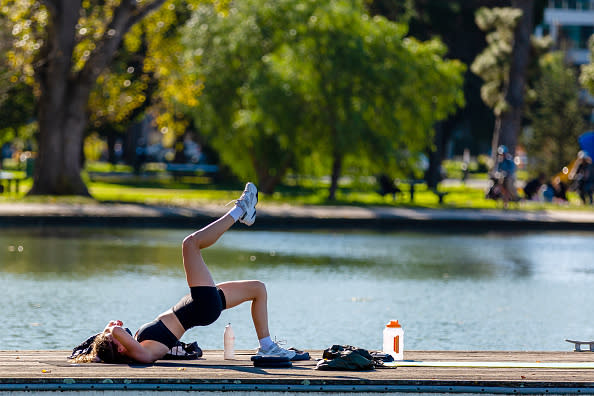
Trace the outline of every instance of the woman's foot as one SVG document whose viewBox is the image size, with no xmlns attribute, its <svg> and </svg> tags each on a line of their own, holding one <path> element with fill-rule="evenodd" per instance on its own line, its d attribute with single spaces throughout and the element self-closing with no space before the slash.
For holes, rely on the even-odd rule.
<svg viewBox="0 0 594 396">
<path fill-rule="evenodd" d="M 265 350 L 261 347 L 258 349 L 257 354 L 258 356 L 269 357 L 285 357 L 290 360 L 296 355 L 295 351 L 285 349 L 281 347 L 277 344 L 273 343 L 269 349 Z"/>
<path fill-rule="evenodd" d="M 239 221 L 249 226 L 250 226 L 255 222 L 256 216 L 256 211 L 255 207 L 258 201 L 258 191 L 256 186 L 252 183 L 248 182 L 245 187 L 244 191 L 239 199 L 235 203 L 236 205 L 244 210 L 244 214 L 239 218 Z"/>
</svg>

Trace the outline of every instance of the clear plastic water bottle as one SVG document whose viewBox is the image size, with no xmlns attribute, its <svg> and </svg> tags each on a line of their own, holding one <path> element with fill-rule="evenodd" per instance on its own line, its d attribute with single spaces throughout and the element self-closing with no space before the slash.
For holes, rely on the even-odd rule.
<svg viewBox="0 0 594 396">
<path fill-rule="evenodd" d="M 396 360 L 404 360 L 403 355 L 403 339 L 404 331 L 400 325 L 397 320 L 391 320 L 386 326 L 383 331 L 383 347 L 382 352 L 390 355 Z"/>
<path fill-rule="evenodd" d="M 224 335 L 224 359 L 228 360 L 230 359 L 234 359 L 235 355 L 234 350 L 234 344 L 235 338 L 233 330 L 230 323 L 225 326 Z"/>
</svg>

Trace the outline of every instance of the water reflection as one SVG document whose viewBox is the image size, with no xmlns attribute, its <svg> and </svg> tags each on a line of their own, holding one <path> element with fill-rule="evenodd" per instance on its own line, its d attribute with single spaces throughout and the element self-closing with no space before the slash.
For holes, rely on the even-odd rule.
<svg viewBox="0 0 594 396">
<path fill-rule="evenodd" d="M 294 265 L 322 272 L 327 270 L 353 272 L 371 277 L 403 279 L 435 279 L 452 277 L 473 278 L 508 277 L 528 277 L 549 272 L 556 274 L 582 272 L 584 264 L 593 262 L 592 235 L 587 233 L 563 234 L 535 234 L 523 235 L 495 234 L 484 236 L 425 234 L 398 233 L 384 234 L 319 234 L 268 232 L 255 233 L 232 233 L 217 245 L 217 249 L 238 249 L 257 258 L 260 265 Z"/>
<path fill-rule="evenodd" d="M 553 234 L 469 236 L 464 235 L 414 234 L 407 233 L 381 234 L 365 233 L 361 234 L 270 232 L 229 232 L 214 246 L 203 253 L 212 271 L 247 273 L 255 270 L 284 268 L 299 269 L 313 274 L 350 273 L 369 278 L 416 279 L 480 278 L 504 277 L 519 278 L 545 274 L 549 271 L 557 276 L 592 276 L 592 264 L 591 234 L 566 234 L 561 237 Z M 88 228 L 35 229 L 12 229 L 0 231 L 0 268 L 3 272 L 33 276 L 61 276 L 79 278 L 92 277 L 98 274 L 125 272 L 145 272 L 175 275 L 181 272 L 181 242 L 189 230 L 144 230 Z"/>
<path fill-rule="evenodd" d="M 74 237 L 36 236 L 21 236 L 16 241 L 11 237 L 9 241 L 5 242 L 5 238 L 0 237 L 0 241 L 5 248 L 0 254 L 0 264 L 3 271 L 18 274 L 26 274 L 32 276 L 43 276 L 91 277 L 97 274 L 103 274 L 111 272 L 127 271 L 151 270 L 167 270 L 180 263 L 180 249 L 176 246 L 163 246 L 151 245 L 145 246 L 123 243 L 123 239 L 115 238 L 98 238 L 79 235 Z M 17 245 L 17 249 L 10 248 Z"/>
<path fill-rule="evenodd" d="M 274 334 L 288 339 L 296 347 L 321 349 L 338 342 L 376 349 L 385 320 L 396 317 L 406 324 L 406 349 L 505 349 L 562 350 L 565 338 L 591 338 L 594 334 L 591 286 L 594 276 L 593 233 L 534 233 L 521 235 L 499 234 L 473 235 L 401 233 L 264 232 L 251 230 L 227 232 L 215 246 L 204 251 L 204 256 L 216 280 L 261 279 L 267 283 L 270 296 L 269 310 Z M 175 303 L 187 291 L 181 259 L 181 241 L 192 230 L 74 228 L 0 229 L 0 264 L 1 314 L 11 326 L 0 336 L 0 349 L 22 348 L 24 338 L 29 348 L 67 349 L 104 326 L 107 319 L 120 318 L 135 329 Z M 255 340 L 247 306 L 224 312 L 219 322 L 234 324 L 238 348 L 253 348 Z M 211 329 L 191 329 L 185 341 L 198 340 L 203 348 L 222 348 L 222 325 Z M 123 303 L 116 305 L 109 303 L 111 296 L 117 296 Z"/>
</svg>

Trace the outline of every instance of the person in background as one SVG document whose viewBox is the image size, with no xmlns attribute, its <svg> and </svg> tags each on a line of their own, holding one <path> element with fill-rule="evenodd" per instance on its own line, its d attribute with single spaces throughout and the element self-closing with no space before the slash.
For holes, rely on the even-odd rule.
<svg viewBox="0 0 594 396">
<path fill-rule="evenodd" d="M 565 183 L 557 176 L 550 182 L 546 184 L 546 188 L 543 193 L 544 200 L 547 202 L 564 203 L 568 203 L 567 191 L 568 189 Z"/>
<path fill-rule="evenodd" d="M 575 177 L 576 183 L 576 189 L 584 205 L 591 204 L 593 203 L 594 177 L 594 168 L 592 159 L 585 151 L 580 151 L 578 158 L 579 164 L 577 164 L 577 169 Z"/>
<path fill-rule="evenodd" d="M 487 195 L 487 198 L 500 199 L 504 202 L 504 206 L 507 206 L 508 202 L 515 202 L 519 200 L 515 185 L 515 164 L 510 153 L 505 145 L 498 146 L 497 155 L 497 162 L 491 175 L 492 185 Z"/>
<path fill-rule="evenodd" d="M 525 199 L 530 200 L 539 200 L 539 193 L 546 182 L 546 178 L 545 174 L 541 172 L 536 178 L 534 178 L 527 182 L 523 189 Z"/>
</svg>

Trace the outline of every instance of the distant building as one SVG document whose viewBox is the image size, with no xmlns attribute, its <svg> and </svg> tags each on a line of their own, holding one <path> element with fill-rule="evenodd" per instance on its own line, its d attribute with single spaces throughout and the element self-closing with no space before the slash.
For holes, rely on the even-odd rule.
<svg viewBox="0 0 594 396">
<path fill-rule="evenodd" d="M 590 63 L 590 52 L 588 46 L 588 40 L 594 33 L 594 0 L 549 0 L 544 12 L 542 24 L 536 28 L 535 35 L 539 37 L 550 35 L 553 41 L 553 48 L 564 51 L 566 55 L 566 60 L 575 67 L 579 74 L 579 66 Z M 590 122 L 594 123 L 594 97 L 585 90 L 581 90 L 580 94 L 582 101 L 590 106 L 592 110 L 590 118 Z"/>
<path fill-rule="evenodd" d="M 567 56 L 567 60 L 576 66 L 589 63 L 588 39 L 594 34 L 594 0 L 549 0 L 547 6 L 544 11 L 543 22 L 536 30 L 536 36 L 550 35 L 554 43 L 554 47 L 565 51 Z"/>
</svg>

